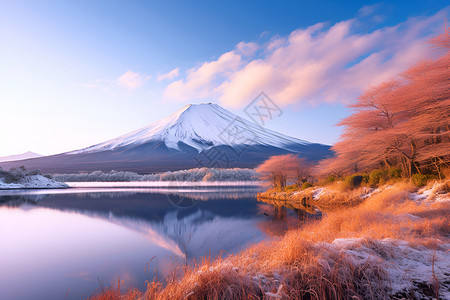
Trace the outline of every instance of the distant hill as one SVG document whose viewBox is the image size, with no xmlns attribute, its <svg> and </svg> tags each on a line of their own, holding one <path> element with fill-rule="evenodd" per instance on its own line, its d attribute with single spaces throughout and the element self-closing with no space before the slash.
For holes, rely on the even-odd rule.
<svg viewBox="0 0 450 300">
<path fill-rule="evenodd" d="M 201 167 L 220 168 L 253 168 L 270 156 L 291 153 L 295 153 L 312 161 L 316 161 L 330 155 L 330 146 L 306 141 L 284 135 L 243 119 L 215 104 L 209 104 L 188 105 L 169 116 L 140 129 L 108 141 L 82 149 L 56 155 L 24 160 L 16 162 L 0 163 L 5 168 L 23 164 L 29 169 L 40 169 L 44 172 L 57 173 L 100 170 L 104 171 L 117 170 L 127 170 L 141 173 L 160 172 Z"/>
<path fill-rule="evenodd" d="M 35 158 L 44 156 L 39 154 L 29 151 L 21 154 L 6 156 L 0 157 L 0 162 L 16 161 L 21 160 Z"/>
</svg>

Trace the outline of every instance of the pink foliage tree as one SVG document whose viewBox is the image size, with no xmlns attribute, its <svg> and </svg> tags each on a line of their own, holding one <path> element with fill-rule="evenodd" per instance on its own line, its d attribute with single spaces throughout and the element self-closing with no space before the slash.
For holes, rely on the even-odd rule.
<svg viewBox="0 0 450 300">
<path fill-rule="evenodd" d="M 447 32 L 431 40 L 432 45 L 439 51 L 434 58 L 423 60 L 403 73 L 397 78 L 370 89 L 359 97 L 357 103 L 351 106 L 354 110 L 353 114 L 342 121 L 337 125 L 345 126 L 344 132 L 337 143 L 333 147 L 336 157 L 322 161 L 319 166 L 320 173 L 346 173 L 364 171 L 380 167 L 390 168 L 395 166 L 402 168 L 404 176 L 411 176 L 416 173 L 435 171 L 440 175 L 440 169 L 444 166 L 449 166 L 450 159 L 450 37 Z"/>
<path fill-rule="evenodd" d="M 299 186 L 309 178 L 311 173 L 311 167 L 304 158 L 300 158 L 293 154 L 284 154 L 286 155 L 272 156 L 256 168 L 256 171 L 259 175 L 261 179 L 271 183 L 274 188 L 283 190 L 286 186 L 287 182 L 292 181 L 299 185 Z"/>
</svg>

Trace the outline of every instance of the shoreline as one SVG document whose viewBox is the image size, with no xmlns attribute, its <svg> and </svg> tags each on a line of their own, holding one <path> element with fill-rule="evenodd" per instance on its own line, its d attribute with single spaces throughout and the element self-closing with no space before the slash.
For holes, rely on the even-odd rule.
<svg viewBox="0 0 450 300">
<path fill-rule="evenodd" d="M 374 189 L 363 187 L 350 191 L 335 190 L 320 186 L 314 186 L 306 189 L 287 192 L 277 192 L 269 189 L 269 190 L 257 194 L 256 198 L 274 202 L 278 201 L 282 203 L 288 204 L 294 208 L 308 210 L 306 209 L 317 208 L 323 211 L 327 211 L 355 206 L 363 202 L 365 198 L 374 193 L 376 189 Z"/>
<path fill-rule="evenodd" d="M 7 187 L 0 187 L 0 191 L 7 191 L 12 190 L 16 191 L 25 190 L 56 190 L 76 188 L 166 188 L 170 189 L 175 188 L 187 188 L 191 187 L 198 188 L 223 187 L 234 187 L 238 188 L 255 187 L 259 187 L 263 184 L 258 181 L 217 181 L 205 182 L 183 181 L 119 181 L 115 182 L 57 182 L 68 186 L 33 186 L 27 187 L 25 186 L 19 187 L 15 184 L 17 186 Z"/>
<path fill-rule="evenodd" d="M 194 181 L 129 181 L 131 182 L 123 181 L 117 181 L 115 182 L 65 182 L 69 187 L 74 188 L 88 188 L 97 187 L 120 188 L 151 188 L 153 187 L 158 188 L 162 187 L 171 188 L 196 187 L 257 187 L 261 186 L 261 182 L 257 181 L 210 181 L 212 182 Z"/>
<path fill-rule="evenodd" d="M 165 284 L 155 281 L 148 284 L 146 291 L 132 290 L 124 294 L 113 287 L 91 298 L 94 299 L 186 299 L 202 299 L 214 295 L 229 298 L 286 299 L 307 297 L 325 299 L 346 298 L 372 299 L 374 295 L 395 299 L 401 299 L 409 296 L 415 299 L 435 297 L 450 297 L 450 283 L 446 279 L 450 265 L 450 233 L 449 229 L 450 197 L 450 180 L 431 183 L 425 187 L 419 188 L 405 182 L 382 186 L 376 189 L 361 188 L 343 191 L 332 187 L 317 187 L 291 193 L 271 194 L 283 201 L 301 200 L 308 195 L 318 203 L 326 204 L 331 208 L 332 200 L 345 204 L 338 209 L 331 209 L 319 220 L 303 223 L 298 228 L 288 231 L 283 237 L 271 239 L 246 247 L 239 253 L 224 258 L 206 259 L 191 267 L 183 267 L 180 278 L 175 276 Z M 270 191 L 259 193 L 259 197 L 271 195 Z"/>
</svg>

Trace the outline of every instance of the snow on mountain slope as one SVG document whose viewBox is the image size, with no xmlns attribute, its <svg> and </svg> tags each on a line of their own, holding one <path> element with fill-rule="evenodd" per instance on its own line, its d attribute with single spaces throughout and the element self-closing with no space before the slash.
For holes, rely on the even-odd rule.
<svg viewBox="0 0 450 300">
<path fill-rule="evenodd" d="M 69 152 L 68 154 L 88 153 L 109 150 L 113 150 L 121 147 L 133 145 L 140 145 L 151 141 L 164 142 L 167 147 L 172 149 L 179 150 L 179 142 L 185 143 L 200 152 L 216 146 L 227 145 L 232 147 L 240 145 L 257 145 L 272 146 L 289 150 L 291 145 L 296 144 L 306 145 L 311 143 L 305 141 L 290 137 L 284 135 L 264 128 L 256 124 L 245 120 L 215 104 L 209 103 L 207 104 L 188 105 L 171 115 L 159 121 L 153 123 L 145 127 L 108 141 L 79 150 Z"/>
</svg>

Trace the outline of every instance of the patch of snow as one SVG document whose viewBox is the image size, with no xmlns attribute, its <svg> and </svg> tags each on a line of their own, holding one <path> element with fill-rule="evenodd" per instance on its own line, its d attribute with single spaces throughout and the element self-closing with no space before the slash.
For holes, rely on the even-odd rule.
<svg viewBox="0 0 450 300">
<path fill-rule="evenodd" d="M 367 244 L 363 238 L 350 238 L 346 239 L 336 239 L 332 244 L 337 251 L 344 251 L 352 259 L 355 264 L 366 263 L 370 261 L 380 264 L 385 269 L 389 276 L 389 281 L 385 284 L 391 287 L 391 295 L 400 294 L 406 292 L 413 292 L 418 299 L 427 298 L 421 292 L 420 286 L 424 284 L 429 286 L 433 285 L 434 276 L 435 275 L 440 284 L 440 296 L 446 299 L 450 299 L 450 284 L 448 279 L 450 270 L 450 244 L 445 244 L 437 245 L 436 250 L 427 248 L 423 246 L 416 246 L 414 247 L 405 241 L 391 239 L 375 240 Z M 433 256 L 434 258 L 434 274 L 433 273 Z"/>
<path fill-rule="evenodd" d="M 426 199 L 427 199 L 427 195 L 416 193 L 410 193 L 409 196 L 410 199 L 414 201 L 421 202 Z"/>
<path fill-rule="evenodd" d="M 0 189 L 51 189 L 66 188 L 70 187 L 67 184 L 50 179 L 41 175 L 31 175 L 27 176 L 16 183 L 5 183 L 0 177 Z"/>
<path fill-rule="evenodd" d="M 320 197 L 323 193 L 324 192 L 324 188 L 322 187 L 315 189 L 313 193 L 312 194 L 312 198 L 316 200 L 320 198 Z"/>
<path fill-rule="evenodd" d="M 444 188 L 445 184 L 449 184 L 449 181 L 436 181 L 429 185 L 423 187 L 414 193 L 410 193 L 410 199 L 417 202 L 422 203 L 428 204 L 434 202 L 446 202 L 450 201 L 450 192 Z"/>
<path fill-rule="evenodd" d="M 365 199 L 371 197 L 377 190 L 372 188 L 368 188 L 364 187 L 362 190 L 362 191 L 364 194 L 361 198 Z"/>
<path fill-rule="evenodd" d="M 281 297 L 280 295 L 269 292 L 267 292 L 264 294 L 268 297 L 270 298 L 268 299 L 282 299 L 282 295 Z"/>
</svg>

